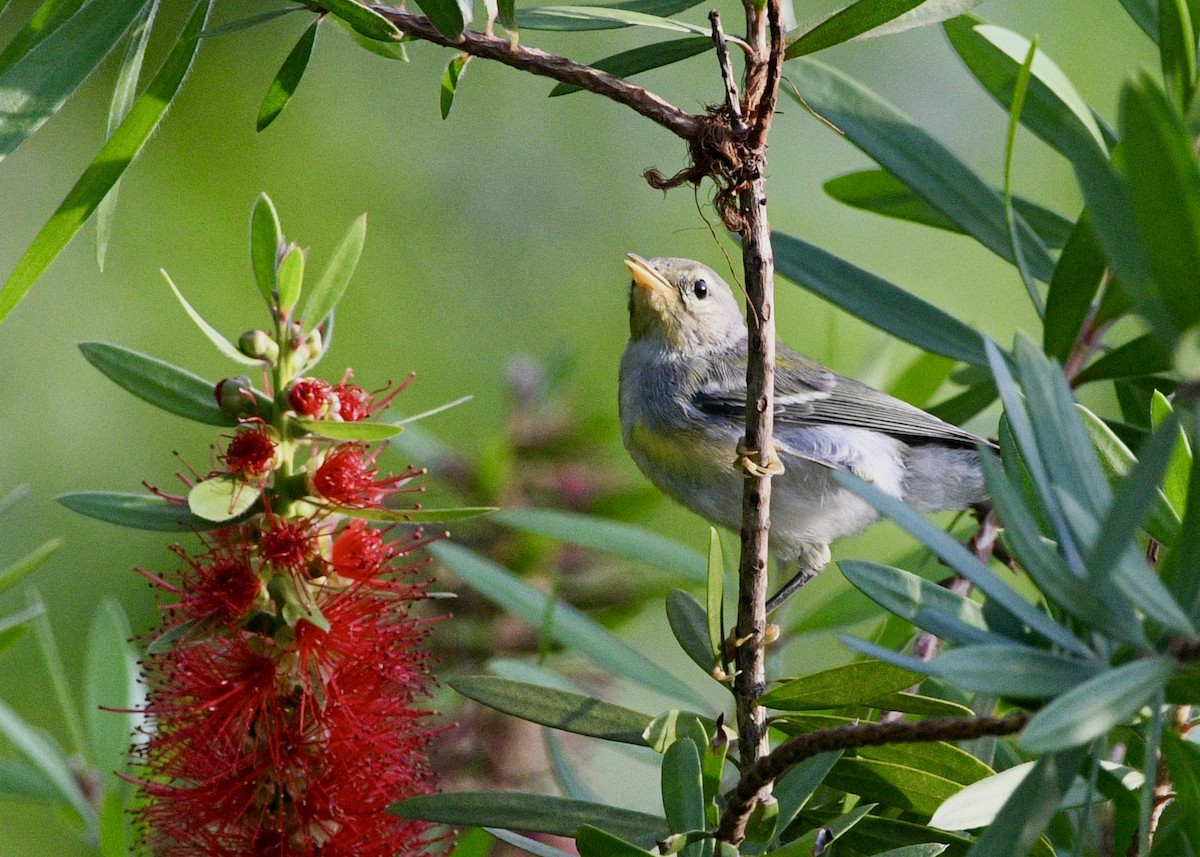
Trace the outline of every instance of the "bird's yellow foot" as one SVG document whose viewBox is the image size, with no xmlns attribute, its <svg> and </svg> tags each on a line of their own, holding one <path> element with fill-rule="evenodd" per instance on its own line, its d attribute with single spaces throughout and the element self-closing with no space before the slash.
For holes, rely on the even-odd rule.
<svg viewBox="0 0 1200 857">
<path fill-rule="evenodd" d="M 758 450 L 751 449 L 745 446 L 744 439 L 738 441 L 736 465 L 751 475 L 761 478 L 771 476 L 778 476 L 784 474 L 784 467 L 775 449 L 771 450 L 765 464 L 760 464 L 755 460 L 760 454 Z"/>
</svg>

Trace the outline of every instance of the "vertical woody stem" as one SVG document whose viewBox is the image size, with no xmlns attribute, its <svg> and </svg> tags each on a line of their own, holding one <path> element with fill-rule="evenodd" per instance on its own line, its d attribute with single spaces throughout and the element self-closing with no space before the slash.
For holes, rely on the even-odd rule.
<svg viewBox="0 0 1200 857">
<path fill-rule="evenodd" d="M 773 308 L 773 261 L 764 174 L 767 133 L 773 112 L 783 49 L 778 0 L 769 0 L 766 8 L 756 7 L 753 0 L 747 0 L 748 39 L 753 48 L 745 76 L 746 118 L 750 128 L 743 156 L 743 189 L 738 193 L 748 320 L 747 409 L 745 447 L 763 467 L 774 460 L 773 428 L 775 352 L 775 324 Z M 746 473 L 744 483 L 738 606 L 735 692 L 737 721 L 742 769 L 747 770 L 770 751 L 764 710 L 753 705 L 765 689 L 764 638 L 766 627 L 767 572 L 771 485 L 770 475 Z M 768 793 L 769 783 L 761 791 Z"/>
</svg>

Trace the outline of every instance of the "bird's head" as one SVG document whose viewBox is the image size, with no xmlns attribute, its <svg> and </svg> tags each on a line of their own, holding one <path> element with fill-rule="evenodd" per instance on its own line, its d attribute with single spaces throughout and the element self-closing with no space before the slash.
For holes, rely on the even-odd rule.
<svg viewBox="0 0 1200 857">
<path fill-rule="evenodd" d="M 735 342 L 746 334 L 741 310 L 728 284 L 712 269 L 698 262 L 680 258 L 657 257 L 649 260 L 632 253 L 627 255 L 625 263 L 633 275 L 629 303 L 631 339 L 636 340 L 659 336 L 673 350 L 691 350 L 706 349 Z"/>
</svg>

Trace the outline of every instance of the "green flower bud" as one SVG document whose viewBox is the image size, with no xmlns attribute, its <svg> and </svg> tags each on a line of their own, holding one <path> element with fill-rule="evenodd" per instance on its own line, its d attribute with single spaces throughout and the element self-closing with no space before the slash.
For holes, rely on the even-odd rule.
<svg viewBox="0 0 1200 857">
<path fill-rule="evenodd" d="M 249 392 L 252 386 L 249 378 L 243 375 L 224 379 L 217 384 L 214 390 L 216 400 L 222 412 L 229 417 L 236 419 L 256 413 L 254 395 Z"/>
<path fill-rule="evenodd" d="M 244 354 L 250 357 L 268 362 L 273 362 L 277 360 L 279 355 L 279 346 L 267 332 L 259 329 L 244 332 L 239 339 L 239 349 Z"/>
</svg>

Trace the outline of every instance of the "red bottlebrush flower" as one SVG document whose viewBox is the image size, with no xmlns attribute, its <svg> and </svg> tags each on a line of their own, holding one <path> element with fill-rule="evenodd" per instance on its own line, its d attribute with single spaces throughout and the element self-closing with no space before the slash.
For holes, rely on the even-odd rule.
<svg viewBox="0 0 1200 857">
<path fill-rule="evenodd" d="M 182 595 L 182 601 L 174 610 L 187 613 L 187 619 L 216 619 L 226 622 L 235 622 L 247 615 L 263 593 L 263 583 L 253 568 L 249 552 L 236 545 L 216 545 L 199 558 L 189 558 L 180 547 L 175 548 L 185 564 L 180 587 L 176 591 Z"/>
<path fill-rule="evenodd" d="M 304 571 L 315 556 L 315 545 L 319 534 L 315 532 L 311 521 L 306 518 L 291 520 L 268 514 L 264 519 L 259 544 L 259 554 L 260 558 L 278 568 L 296 572 Z"/>
<path fill-rule="evenodd" d="M 273 432 L 263 425 L 241 428 L 231 439 L 221 459 L 230 474 L 249 479 L 263 476 L 275 469 L 279 465 L 278 444 Z"/>
<path fill-rule="evenodd" d="M 369 392 L 349 381 L 350 374 L 348 371 L 340 383 L 332 388 L 337 397 L 339 417 L 348 422 L 363 420 L 389 407 L 392 401 L 412 380 L 412 375 L 402 384 L 392 389 L 390 383 L 381 389 Z"/>
<path fill-rule="evenodd" d="M 358 443 L 344 443 L 333 447 L 309 478 L 310 486 L 314 493 L 338 505 L 356 508 L 378 508 L 386 496 L 397 491 L 420 472 L 411 468 L 400 474 L 380 479 L 375 478 L 378 473 L 375 463 L 379 451 L 370 452 L 366 444 Z"/>
<path fill-rule="evenodd" d="M 333 394 L 334 388 L 325 380 L 314 378 L 304 378 L 294 383 L 289 391 L 288 397 L 291 405 L 297 414 L 307 417 L 316 418 L 325 416 L 333 402 Z"/>
<path fill-rule="evenodd" d="M 423 722 L 428 713 L 418 705 L 428 691 L 427 657 L 420 649 L 426 627 L 407 613 L 407 604 L 421 589 L 374 576 L 341 588 L 311 583 L 288 573 L 284 585 L 302 587 L 325 619 L 328 631 L 301 620 L 286 634 L 254 626 L 217 625 L 173 648 L 147 656 L 144 672 L 151 694 L 146 710 L 155 726 L 138 750 L 143 766 L 139 781 L 148 799 L 139 812 L 146 846 L 157 857 L 417 857 L 431 851 L 431 825 L 390 816 L 385 808 L 394 801 L 434 790 L 424 751 L 434 733 Z M 318 544 L 320 529 L 309 520 L 278 520 L 265 526 L 248 523 L 220 530 L 215 547 L 185 568 L 181 600 L 168 608 L 172 624 L 196 619 L 208 603 L 190 593 L 217 591 L 235 568 L 246 569 L 267 559 L 264 546 L 271 531 L 284 543 L 282 523 L 309 545 Z M 334 541 L 333 555 L 365 555 L 371 539 L 356 520 Z M 377 576 L 392 554 L 380 538 Z"/>
<path fill-rule="evenodd" d="M 394 555 L 393 547 L 384 542 L 382 532 L 369 526 L 366 522 L 360 519 L 353 519 L 334 540 L 331 553 L 331 563 L 335 572 L 342 577 L 358 580 L 369 579 L 379 574 L 385 565 Z"/>
</svg>

